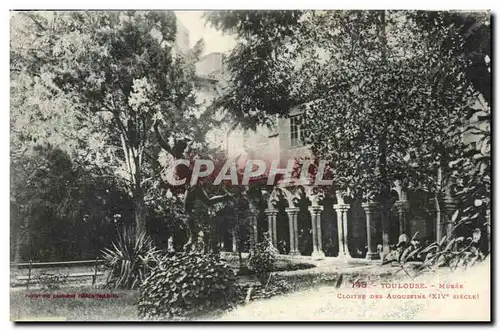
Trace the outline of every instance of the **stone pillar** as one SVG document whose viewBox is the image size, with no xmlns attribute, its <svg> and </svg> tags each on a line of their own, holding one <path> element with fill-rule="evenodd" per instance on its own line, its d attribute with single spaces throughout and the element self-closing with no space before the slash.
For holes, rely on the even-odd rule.
<svg viewBox="0 0 500 331">
<path fill-rule="evenodd" d="M 436 242 L 440 242 L 442 234 L 441 227 L 442 220 L 441 205 L 436 201 L 436 197 L 429 199 L 427 202 L 429 206 L 429 210 L 432 215 L 434 216 L 433 223 L 433 228 L 435 235 L 435 240 Z M 411 237 L 411 233 L 408 233 L 408 236 Z"/>
<path fill-rule="evenodd" d="M 324 259 L 325 255 L 322 249 L 322 243 L 321 220 L 321 212 L 324 206 L 312 206 L 308 208 L 311 215 L 312 231 L 312 235 L 313 251 L 311 256 L 316 259 Z"/>
<path fill-rule="evenodd" d="M 277 212 L 279 212 L 275 209 L 267 209 L 266 208 L 265 213 L 268 219 L 268 234 L 273 246 L 277 248 L 277 239 L 276 220 Z"/>
<path fill-rule="evenodd" d="M 257 223 L 257 219 L 255 216 L 251 216 L 251 228 L 252 226 L 251 233 L 251 243 L 252 247 L 255 247 L 258 242 L 258 238 Z"/>
<path fill-rule="evenodd" d="M 452 237 L 453 236 L 453 232 L 454 224 L 452 220 L 452 216 L 456 211 L 458 207 L 458 205 L 457 201 L 453 198 L 451 196 L 447 195 L 443 200 L 444 204 L 444 210 L 446 215 L 445 220 L 446 218 L 446 221 L 444 229 L 446 231 L 446 235 L 448 239 Z"/>
<path fill-rule="evenodd" d="M 338 257 L 347 258 L 351 258 L 348 247 L 348 237 L 347 216 L 347 212 L 351 206 L 348 204 L 335 204 L 334 209 L 336 210 L 337 216 L 338 239 L 339 245 L 339 252 Z"/>
<path fill-rule="evenodd" d="M 174 241 L 174 237 L 172 236 L 171 235 L 168 239 L 168 252 L 175 252 Z"/>
<path fill-rule="evenodd" d="M 295 207 L 289 207 L 291 208 L 286 208 L 286 211 L 288 215 L 289 220 L 290 246 L 290 255 L 300 255 L 300 253 L 298 249 L 298 232 L 297 217 L 299 210 L 299 208 Z"/>
<path fill-rule="evenodd" d="M 366 216 L 367 244 L 368 251 L 365 259 L 375 260 L 373 259 L 380 259 L 380 256 L 377 250 L 376 243 L 373 238 L 372 223 L 372 218 L 374 211 L 378 208 L 378 204 L 374 202 L 367 203 L 363 203 L 362 206 L 365 212 Z"/>
<path fill-rule="evenodd" d="M 236 229 L 234 228 L 233 228 L 231 233 L 232 237 L 232 251 L 233 253 L 238 252 L 237 243 Z"/>
<path fill-rule="evenodd" d="M 400 200 L 395 202 L 395 204 L 398 211 L 399 221 L 399 235 L 405 234 L 410 235 L 407 233 L 406 215 L 408 208 L 408 201 L 406 200 Z"/>
</svg>

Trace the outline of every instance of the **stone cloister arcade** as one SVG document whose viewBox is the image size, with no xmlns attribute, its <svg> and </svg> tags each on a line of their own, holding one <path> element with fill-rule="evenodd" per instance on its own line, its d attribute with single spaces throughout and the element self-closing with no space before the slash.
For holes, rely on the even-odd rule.
<svg viewBox="0 0 500 331">
<path fill-rule="evenodd" d="M 446 222 L 457 207 L 452 200 L 446 202 L 444 212 L 429 209 L 433 201 L 426 195 L 410 193 L 411 205 L 406 192 L 397 187 L 392 190 L 393 197 L 390 218 L 383 228 L 378 203 L 372 201 L 368 202 L 353 198 L 338 191 L 325 194 L 316 187 L 301 185 L 294 186 L 277 186 L 265 193 L 267 205 L 263 211 L 265 216 L 259 225 L 257 218 L 252 220 L 250 237 L 253 244 L 263 239 L 265 232 L 271 241 L 282 253 L 292 255 L 309 255 L 316 259 L 321 259 L 328 255 L 346 259 L 355 258 L 379 259 L 382 252 L 388 253 L 390 245 L 397 244 L 399 235 L 405 234 L 410 237 L 418 232 L 418 240 L 437 240 L 444 234 L 450 234 L 452 230 L 450 222 Z M 440 224 L 436 224 L 436 218 L 441 219 Z M 437 218 L 436 213 L 441 214 Z"/>
</svg>

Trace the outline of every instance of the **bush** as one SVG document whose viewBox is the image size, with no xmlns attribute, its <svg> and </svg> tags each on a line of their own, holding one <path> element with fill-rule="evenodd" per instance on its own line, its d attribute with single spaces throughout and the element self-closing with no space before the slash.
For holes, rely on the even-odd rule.
<svg viewBox="0 0 500 331">
<path fill-rule="evenodd" d="M 132 289 L 138 287 L 144 280 L 152 269 L 158 265 L 162 258 L 159 250 L 155 247 L 152 240 L 143 233 L 138 236 L 135 235 L 135 231 L 125 229 L 119 236 L 117 243 L 113 243 L 113 249 L 104 249 L 103 256 L 106 262 L 106 268 L 111 270 L 106 283 L 108 287 Z"/>
<path fill-rule="evenodd" d="M 231 307 L 236 299 L 236 295 L 234 286 L 235 276 L 231 268 L 214 255 L 205 255 L 195 252 L 190 252 L 179 254 L 167 259 L 158 265 L 146 279 L 140 288 L 140 296 L 137 304 L 140 318 L 150 319 L 184 319 L 196 317 L 198 312 L 225 310 Z"/>
<path fill-rule="evenodd" d="M 251 271 L 255 274 L 259 276 L 274 270 L 274 266 L 277 260 L 278 255 L 278 251 L 272 245 L 270 238 L 266 237 L 264 241 L 255 245 L 255 247 L 251 249 L 248 260 L 248 266 Z"/>
<path fill-rule="evenodd" d="M 461 237 L 456 237 L 448 238 L 445 236 L 439 241 L 423 246 L 413 238 L 410 241 L 400 236 L 400 241 L 394 251 L 393 251 L 384 259 L 383 264 L 396 263 L 409 276 L 413 278 L 423 272 L 429 270 L 434 272 L 436 268 L 447 267 L 453 272 L 459 267 L 463 267 L 467 268 L 485 259 L 485 255 L 479 249 L 479 242 L 481 238 L 481 233 L 480 229 L 476 229 L 469 238 Z M 407 267 L 410 261 L 413 267 L 411 268 Z M 414 273 L 413 277 L 409 271 L 412 269 Z M 418 233 L 413 236 L 416 237 Z"/>
</svg>

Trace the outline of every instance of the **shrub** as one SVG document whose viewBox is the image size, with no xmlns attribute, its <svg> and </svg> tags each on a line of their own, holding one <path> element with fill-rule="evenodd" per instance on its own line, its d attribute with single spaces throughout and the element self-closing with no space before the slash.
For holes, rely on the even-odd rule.
<svg viewBox="0 0 500 331">
<path fill-rule="evenodd" d="M 472 236 L 467 238 L 461 237 L 448 238 L 445 236 L 438 242 L 432 243 L 422 247 L 417 240 L 400 240 L 397 249 L 390 253 L 383 262 L 383 264 L 392 263 L 397 263 L 404 272 L 412 278 L 423 272 L 429 270 L 434 272 L 436 268 L 447 267 L 453 272 L 460 266 L 467 268 L 473 266 L 476 262 L 484 260 L 485 256 L 479 249 L 479 241 L 481 237 L 481 233 L 480 229 L 476 229 L 472 234 Z M 414 276 L 410 275 L 409 269 L 406 265 L 412 261 L 414 268 Z"/>
<path fill-rule="evenodd" d="M 276 263 L 278 255 L 278 251 L 272 245 L 270 238 L 266 237 L 264 241 L 255 245 L 255 247 L 251 249 L 248 260 L 248 265 L 250 270 L 255 274 L 259 276 L 274 270 L 274 264 Z"/>
<path fill-rule="evenodd" d="M 146 279 L 140 288 L 140 296 L 137 304 L 140 317 L 148 319 L 183 319 L 196 317 L 198 312 L 225 310 L 231 307 L 236 299 L 234 283 L 235 275 L 231 268 L 214 255 L 205 255 L 195 252 L 189 252 L 176 255 L 159 264 Z"/>
<path fill-rule="evenodd" d="M 250 299 L 251 301 L 262 299 L 267 299 L 278 295 L 285 294 L 293 290 L 293 287 L 285 280 L 281 279 L 274 281 L 264 287 L 257 288 L 254 290 Z"/>
<path fill-rule="evenodd" d="M 103 250 L 103 256 L 106 262 L 106 268 L 111 270 L 106 283 L 108 287 L 132 289 L 136 288 L 142 283 L 149 273 L 161 260 L 160 250 L 156 249 L 151 238 L 147 237 L 145 233 L 136 236 L 134 231 L 125 229 L 120 235 L 119 233 L 118 242 L 113 244 L 113 248 Z"/>
</svg>

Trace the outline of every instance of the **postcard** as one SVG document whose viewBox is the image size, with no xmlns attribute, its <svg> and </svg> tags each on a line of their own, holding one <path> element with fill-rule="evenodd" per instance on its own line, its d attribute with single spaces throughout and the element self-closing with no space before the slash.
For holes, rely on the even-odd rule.
<svg viewBox="0 0 500 331">
<path fill-rule="evenodd" d="M 491 312 L 491 30 L 490 11 L 363 10 L 245 10 L 191 11 L 82 10 L 78 11 L 12 11 L 10 19 L 10 72 L 11 246 L 10 287 L 12 321 L 258 321 L 403 322 L 433 321 L 491 322 Z"/>
</svg>

